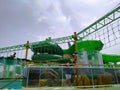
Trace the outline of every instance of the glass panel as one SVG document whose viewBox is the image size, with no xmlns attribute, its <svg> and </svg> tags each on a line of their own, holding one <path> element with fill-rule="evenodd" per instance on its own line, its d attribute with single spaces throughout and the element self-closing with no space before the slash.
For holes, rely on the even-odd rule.
<svg viewBox="0 0 120 90">
<path fill-rule="evenodd" d="M 62 68 L 56 67 L 50 67 L 46 68 L 44 66 L 41 70 L 40 81 L 40 86 L 48 86 L 52 87 L 57 86 L 61 86 L 62 84 L 61 79 L 62 81 Z"/>
<path fill-rule="evenodd" d="M 22 83 L 23 87 L 27 87 L 28 86 L 27 77 L 28 79 L 29 69 L 28 68 L 24 68 L 23 71 L 23 78 Z"/>
<path fill-rule="evenodd" d="M 100 68 L 94 68 L 92 69 L 93 77 L 94 85 L 102 85 L 115 84 L 117 83 L 117 81 L 115 77 L 115 74 L 114 69 L 110 69 Z"/>
<path fill-rule="evenodd" d="M 38 69 L 30 69 L 29 72 L 28 85 L 29 86 L 39 86 L 39 82 L 40 70 Z"/>
<path fill-rule="evenodd" d="M 0 64 L 0 79 L 4 78 L 4 65 Z"/>
<path fill-rule="evenodd" d="M 117 81 L 115 71 L 114 69 L 105 69 L 104 78 L 105 83 L 103 84 L 117 84 Z"/>
<path fill-rule="evenodd" d="M 91 70 L 90 68 L 80 68 L 78 69 L 79 75 L 78 76 L 74 76 L 74 77 L 73 81 L 74 79 L 73 86 L 75 85 L 76 86 L 88 86 L 93 85 L 92 81 L 92 77 Z"/>
<path fill-rule="evenodd" d="M 23 86 L 28 87 L 26 86 L 31 87 L 33 86 L 42 87 L 46 86 L 51 87 L 56 87 L 73 86 L 82 86 L 80 87 L 88 86 L 93 87 L 93 85 L 105 85 L 116 84 L 120 83 L 120 71 L 119 69 L 115 69 L 111 68 L 112 69 L 104 68 L 81 68 L 75 69 L 75 68 L 71 66 L 67 67 L 68 66 L 61 66 L 63 67 L 59 66 L 61 67 L 45 67 L 33 68 L 35 67 L 26 69 L 23 70 L 23 78 L 24 76 L 23 82 Z M 75 71 L 79 73 L 76 75 Z M 27 79 L 28 76 L 28 81 Z"/>
<path fill-rule="evenodd" d="M 104 68 L 91 68 L 92 70 L 93 80 L 93 84 L 96 85 L 104 85 L 104 80 L 105 76 L 104 75 L 105 71 Z"/>
<path fill-rule="evenodd" d="M 92 51 L 90 52 L 89 50 L 88 55 L 88 62 L 90 65 L 94 65 L 97 64 L 98 66 L 98 56 L 97 51 Z"/>
<path fill-rule="evenodd" d="M 62 86 L 69 86 L 73 85 L 73 80 L 74 82 L 73 78 L 74 74 L 74 70 L 73 67 L 63 67 L 63 71 L 62 80 Z"/>
<path fill-rule="evenodd" d="M 117 82 L 117 84 L 120 84 L 120 69 L 115 69 L 115 73 Z"/>
</svg>

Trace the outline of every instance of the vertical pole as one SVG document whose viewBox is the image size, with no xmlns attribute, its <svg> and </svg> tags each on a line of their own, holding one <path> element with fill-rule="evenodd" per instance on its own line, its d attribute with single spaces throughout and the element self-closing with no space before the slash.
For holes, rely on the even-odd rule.
<svg viewBox="0 0 120 90">
<path fill-rule="evenodd" d="M 87 51 L 83 51 L 83 58 L 84 64 L 87 66 L 83 66 L 87 68 L 90 67 L 88 65 L 90 64 L 88 62 Z"/>
<path fill-rule="evenodd" d="M 28 53 L 29 47 L 29 42 L 28 40 L 26 44 L 26 48 L 25 59 L 29 58 L 28 57 Z"/>
<path fill-rule="evenodd" d="M 76 82 L 76 86 L 78 82 L 79 73 L 78 72 L 78 61 L 79 63 L 78 58 L 78 50 L 77 39 L 77 35 L 75 31 L 74 33 L 74 38 L 73 36 L 74 40 L 75 49 L 75 53 L 76 53 L 74 58 L 75 60 L 75 67 L 74 65 L 75 68 L 74 72 L 75 74 L 76 79 L 77 77 Z"/>
<path fill-rule="evenodd" d="M 104 65 L 103 64 L 102 56 L 100 52 L 98 51 L 97 50 L 98 59 L 98 63 L 100 66 L 99 67 L 103 68 Z"/>
<path fill-rule="evenodd" d="M 64 81 L 63 76 L 63 68 L 64 68 L 62 64 L 62 78 L 61 82 L 62 86 L 61 84 L 62 88 L 64 84 L 62 83 L 64 83 L 63 79 Z"/>
<path fill-rule="evenodd" d="M 3 61 L 4 69 L 3 74 L 5 77 L 6 79 L 6 63 L 5 58 L 3 58 L 4 62 Z"/>
<path fill-rule="evenodd" d="M 116 72 L 116 69 L 115 68 L 113 69 L 115 74 L 116 83 L 119 84 L 119 81 L 118 76 Z"/>
<path fill-rule="evenodd" d="M 13 77 L 17 78 L 16 77 L 16 73 L 17 63 L 17 59 L 14 60 L 13 68 L 14 66 L 13 73 Z"/>
<path fill-rule="evenodd" d="M 95 88 L 94 79 L 93 73 L 93 69 L 91 68 L 90 68 L 92 79 L 92 84 L 93 88 Z"/>
<path fill-rule="evenodd" d="M 6 67 L 6 78 L 10 78 L 9 73 L 10 75 L 10 65 L 6 65 L 7 69 Z"/>
<path fill-rule="evenodd" d="M 27 67 L 27 74 L 26 79 L 27 77 L 26 87 L 30 86 L 29 85 L 29 71 L 30 71 Z"/>
</svg>

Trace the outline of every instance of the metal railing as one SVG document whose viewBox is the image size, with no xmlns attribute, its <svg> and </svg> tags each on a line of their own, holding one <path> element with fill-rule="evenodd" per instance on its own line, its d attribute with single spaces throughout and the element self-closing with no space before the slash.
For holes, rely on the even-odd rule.
<svg viewBox="0 0 120 90">
<path fill-rule="evenodd" d="M 95 67 L 97 68 L 93 67 L 89 68 L 83 67 L 84 68 L 80 67 L 78 69 L 78 75 L 75 74 L 74 71 L 75 68 L 72 66 L 68 67 L 64 66 L 44 66 L 32 67 L 32 66 L 24 69 L 23 74 L 24 77 L 23 82 L 23 86 L 26 87 L 47 87 L 45 86 L 52 87 L 65 87 L 69 86 L 74 87 L 100 87 L 104 86 L 119 85 L 120 83 L 120 68 L 116 68 L 112 67 L 113 68 Z"/>
</svg>

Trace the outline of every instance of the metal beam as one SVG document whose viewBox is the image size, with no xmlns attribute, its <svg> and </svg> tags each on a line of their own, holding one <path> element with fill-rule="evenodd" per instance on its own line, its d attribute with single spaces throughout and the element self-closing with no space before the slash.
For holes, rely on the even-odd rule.
<svg viewBox="0 0 120 90">
<path fill-rule="evenodd" d="M 106 14 L 106 15 L 99 19 L 95 22 L 84 29 L 78 33 L 77 34 L 79 40 L 82 39 L 83 39 L 89 35 L 95 32 L 109 24 L 120 18 L 120 6 L 119 6 L 110 12 Z M 72 37 L 72 36 L 73 35 L 59 38 L 57 38 L 49 40 L 49 42 L 54 43 L 60 44 L 69 42 L 73 42 L 74 41 Z M 9 46 L 11 47 L 0 48 L 0 52 L 7 52 L 12 51 L 25 50 L 25 48 L 26 44 L 21 44 L 23 45 Z M 29 44 L 31 48 L 32 45 L 36 45 L 36 44 L 45 42 L 47 41 L 37 41 L 39 42 L 34 42 Z"/>
<path fill-rule="evenodd" d="M 109 24 L 120 18 L 120 14 L 119 9 L 120 11 L 120 6 L 119 6 L 110 12 L 106 14 L 106 15 L 99 19 L 95 22 L 84 29 L 78 33 L 77 34 L 78 36 L 84 38 L 93 33 L 104 27 Z M 89 32 L 86 34 L 84 34 L 84 32 Z M 93 27 L 94 27 L 94 28 L 93 29 Z"/>
<path fill-rule="evenodd" d="M 12 51 L 10 52 L 14 51 L 25 50 L 26 46 L 26 44 L 22 44 L 22 45 L 11 46 L 3 48 L 0 48 L 0 53 L 7 52 Z M 48 42 L 53 43 L 60 44 L 64 43 L 73 42 L 73 40 L 72 36 L 66 36 L 68 37 L 63 37 L 54 39 L 48 40 Z M 46 39 L 45 41 L 41 41 L 30 43 L 29 44 L 30 48 L 33 44 L 34 45 L 41 43 L 47 42 Z"/>
</svg>

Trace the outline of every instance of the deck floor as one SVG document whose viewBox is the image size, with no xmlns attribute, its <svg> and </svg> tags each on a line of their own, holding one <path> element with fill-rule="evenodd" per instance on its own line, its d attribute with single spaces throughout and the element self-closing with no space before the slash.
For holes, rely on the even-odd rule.
<svg viewBox="0 0 120 90">
<path fill-rule="evenodd" d="M 34 88 L 24 88 L 21 90 L 120 90 L 120 86 L 112 86 L 114 87 L 110 87 L 96 88 L 84 88 L 70 87 L 48 87 Z"/>
</svg>

